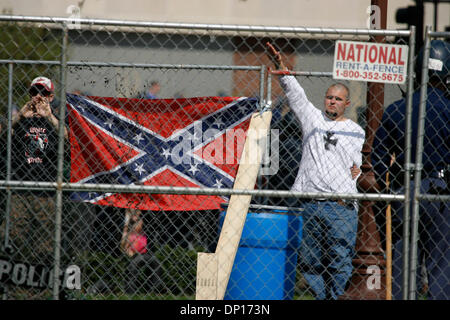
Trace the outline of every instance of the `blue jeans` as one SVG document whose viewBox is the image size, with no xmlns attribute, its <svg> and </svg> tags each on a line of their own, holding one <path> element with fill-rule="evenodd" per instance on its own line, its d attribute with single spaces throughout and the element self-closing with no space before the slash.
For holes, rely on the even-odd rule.
<svg viewBox="0 0 450 320">
<path fill-rule="evenodd" d="M 303 228 L 303 237 L 300 249 L 300 266 L 304 277 L 314 292 L 317 299 L 336 299 L 343 294 L 346 284 L 352 273 L 352 259 L 355 252 L 354 248 L 355 246 L 357 227 L 357 210 L 345 207 L 333 201 L 324 201 L 322 202 L 310 202 L 303 204 L 304 211 L 303 216 L 304 225 Z"/>
</svg>

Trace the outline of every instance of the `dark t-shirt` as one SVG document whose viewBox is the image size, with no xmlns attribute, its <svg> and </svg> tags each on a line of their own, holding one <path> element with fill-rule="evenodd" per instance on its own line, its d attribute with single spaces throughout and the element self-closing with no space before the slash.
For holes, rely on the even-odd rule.
<svg viewBox="0 0 450 320">
<path fill-rule="evenodd" d="M 32 118 L 26 118 L 21 120 L 13 126 L 14 132 L 12 139 L 12 159 L 11 163 L 12 175 L 12 180 L 29 181 L 45 181 L 52 182 L 56 181 L 57 169 L 57 161 L 58 139 L 57 131 L 47 119 L 34 117 Z"/>
</svg>

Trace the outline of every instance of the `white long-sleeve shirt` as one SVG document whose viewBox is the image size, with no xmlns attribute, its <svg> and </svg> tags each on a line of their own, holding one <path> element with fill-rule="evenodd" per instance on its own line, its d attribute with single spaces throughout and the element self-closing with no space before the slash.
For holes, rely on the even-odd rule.
<svg viewBox="0 0 450 320">
<path fill-rule="evenodd" d="M 301 123 L 303 136 L 302 157 L 297 177 L 291 189 L 294 191 L 307 192 L 357 193 L 356 179 L 352 179 L 350 169 L 355 163 L 359 168 L 362 163 L 362 156 L 361 152 L 365 137 L 363 129 L 356 123 L 349 119 L 342 121 L 335 121 L 328 118 L 323 111 L 316 108 L 307 98 L 304 90 L 294 76 L 281 76 L 280 82 L 288 100 L 289 105 Z"/>
</svg>

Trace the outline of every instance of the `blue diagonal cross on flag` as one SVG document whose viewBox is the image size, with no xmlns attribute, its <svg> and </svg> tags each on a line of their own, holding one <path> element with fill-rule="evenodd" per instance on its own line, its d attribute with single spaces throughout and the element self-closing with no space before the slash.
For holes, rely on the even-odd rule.
<svg viewBox="0 0 450 320">
<path fill-rule="evenodd" d="M 71 150 L 71 182 L 86 183 L 127 184 L 224 188 L 232 188 L 250 117 L 257 109 L 258 100 L 253 98 L 208 97 L 184 99 L 164 99 L 146 100 L 115 98 L 87 97 L 68 94 L 67 99 L 69 114 Z M 146 210 L 195 210 L 219 208 L 222 198 L 213 196 L 107 194 L 92 192 L 81 192 L 73 194 L 73 198 L 93 203 L 123 207 L 133 207 Z"/>
</svg>

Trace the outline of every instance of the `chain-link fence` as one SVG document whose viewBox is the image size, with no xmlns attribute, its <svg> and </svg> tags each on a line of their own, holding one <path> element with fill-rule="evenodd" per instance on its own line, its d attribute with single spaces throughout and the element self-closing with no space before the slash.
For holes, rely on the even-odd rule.
<svg viewBox="0 0 450 320">
<path fill-rule="evenodd" d="M 4 299 L 195 299 L 204 283 L 199 268 L 211 268 L 210 273 L 220 272 L 226 259 L 233 266 L 224 299 L 311 299 L 315 298 L 378 299 L 448 296 L 448 245 L 448 184 L 448 146 L 448 73 L 430 78 L 443 92 L 428 92 L 428 96 L 437 107 L 431 124 L 420 115 L 432 107 L 419 103 L 426 94 L 428 73 L 414 72 L 415 61 L 432 57 L 429 48 L 420 56 L 414 44 L 414 31 L 328 29 L 176 24 L 81 19 L 77 25 L 63 18 L 1 16 L 0 74 L 2 157 L 1 203 L 2 209 L 0 278 Z M 298 189 L 300 161 L 311 155 L 306 147 L 313 134 L 306 129 L 319 115 L 299 121 L 291 102 L 279 84 L 295 86 L 297 78 L 312 105 L 322 110 L 325 93 L 332 83 L 333 57 L 337 40 L 405 45 L 409 48 L 408 73 L 405 84 L 343 81 L 350 93 L 351 106 L 344 115 L 362 128 L 347 135 L 363 136 L 340 148 L 346 164 L 354 152 L 362 172 L 338 171 L 341 159 L 332 159 L 337 166 L 321 173 L 306 172 L 322 179 L 323 189 Z M 230 151 L 246 149 L 239 135 L 228 137 L 240 129 L 248 138 L 251 113 L 262 114 L 269 106 L 272 110 L 269 140 L 262 168 L 251 190 L 237 188 L 239 150 L 230 161 L 221 161 Z M 266 43 L 271 42 L 281 53 L 294 78 L 273 70 Z M 32 92 L 29 83 L 38 76 L 50 77 L 56 90 Z M 237 252 L 219 256 L 218 250 L 228 248 L 227 232 L 236 233 L 241 240 Z M 174 163 L 174 149 L 186 134 L 193 153 L 182 149 L 180 163 Z M 232 210 L 247 221 L 231 231 L 224 215 Z M 247 214 L 231 209 L 233 197 L 252 200 Z M 216 252 L 218 266 L 201 264 L 196 254 Z M 325 148 L 333 148 L 340 129 L 329 128 Z M 442 212 L 440 220 L 422 220 L 423 212 Z M 359 194 L 343 187 L 349 181 L 358 181 Z M 427 33 L 427 45 L 431 37 L 448 39 L 448 33 Z M 415 186 L 429 184 L 428 177 L 436 186 L 421 190 Z M 214 288 L 206 298 L 222 298 Z M 27 105 L 31 95 L 45 98 Z M 198 127 L 202 142 L 195 143 Z M 50 109 L 45 109 L 45 99 L 50 101 Z M 205 129 L 215 129 L 205 136 Z"/>
</svg>

